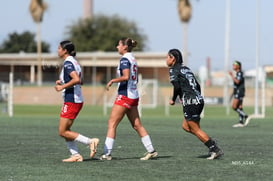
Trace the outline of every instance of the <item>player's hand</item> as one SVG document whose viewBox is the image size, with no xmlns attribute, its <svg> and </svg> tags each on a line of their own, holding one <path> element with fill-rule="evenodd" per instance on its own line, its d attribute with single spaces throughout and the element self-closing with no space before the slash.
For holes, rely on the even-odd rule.
<svg viewBox="0 0 273 181">
<path fill-rule="evenodd" d="M 105 88 L 108 92 L 109 90 L 109 89 L 113 83 L 112 80 L 108 82 Z"/>
<path fill-rule="evenodd" d="M 230 71 L 228 72 L 230 76 L 234 76 L 233 75 L 232 71 Z"/>
<path fill-rule="evenodd" d="M 61 85 L 56 85 L 55 88 L 56 91 L 58 92 L 63 90 L 63 86 Z"/>
<path fill-rule="evenodd" d="M 170 100 L 169 103 L 171 105 L 175 105 L 175 102 L 172 100 Z"/>
</svg>

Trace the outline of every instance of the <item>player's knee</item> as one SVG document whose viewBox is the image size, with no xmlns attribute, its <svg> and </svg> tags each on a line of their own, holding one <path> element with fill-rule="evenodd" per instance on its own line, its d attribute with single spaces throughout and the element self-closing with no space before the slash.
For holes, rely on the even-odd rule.
<svg viewBox="0 0 273 181">
<path fill-rule="evenodd" d="M 182 124 L 182 129 L 187 132 L 191 132 L 190 128 L 186 125 Z"/>
<path fill-rule="evenodd" d="M 67 132 L 60 130 L 59 131 L 59 135 L 60 137 L 64 137 L 65 139 L 66 135 L 65 133 Z"/>
<path fill-rule="evenodd" d="M 232 106 L 232 108 L 235 112 L 237 110 L 237 106 Z"/>
<path fill-rule="evenodd" d="M 138 132 L 143 128 L 142 125 L 132 125 L 132 128 L 136 131 Z"/>
</svg>

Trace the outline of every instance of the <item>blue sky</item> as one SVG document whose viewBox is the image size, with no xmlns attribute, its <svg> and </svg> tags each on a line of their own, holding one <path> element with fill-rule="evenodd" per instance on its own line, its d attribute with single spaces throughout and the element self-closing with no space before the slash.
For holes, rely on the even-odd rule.
<svg viewBox="0 0 273 181">
<path fill-rule="evenodd" d="M 177 11 L 177 0 L 94 0 L 94 13 L 110 15 L 117 14 L 131 21 L 136 22 L 138 26 L 148 38 L 147 52 L 166 52 L 171 48 L 183 49 L 183 42 L 182 25 L 179 19 Z M 205 65 L 207 57 L 210 57 L 213 70 L 220 70 L 224 68 L 225 52 L 225 24 L 226 0 L 191 0 L 193 11 L 192 18 L 188 30 L 188 48 L 190 55 L 188 61 L 188 65 L 194 69 L 198 69 L 199 65 Z M 256 59 L 256 8 L 257 0 L 230 0 L 231 7 L 230 42 L 230 62 L 236 59 L 241 61 L 245 69 L 254 68 Z M 51 46 L 52 53 L 55 53 L 59 42 L 65 38 L 65 28 L 71 23 L 76 21 L 82 17 L 83 0 L 44 0 L 48 3 L 49 7 L 44 16 L 44 20 L 41 27 L 42 35 L 42 40 L 48 42 Z M 0 16 L 2 20 L 2 24 L 0 30 L 0 42 L 7 38 L 9 33 L 15 32 L 19 33 L 26 31 L 36 32 L 36 27 L 29 13 L 28 8 L 30 0 L 9 0 L 3 2 L 0 8 Z M 273 21 L 269 19 L 273 14 L 271 8 L 273 5 L 273 0 L 259 0 L 260 11 L 259 36 L 260 66 L 273 64 L 272 46 L 273 48 Z"/>
</svg>

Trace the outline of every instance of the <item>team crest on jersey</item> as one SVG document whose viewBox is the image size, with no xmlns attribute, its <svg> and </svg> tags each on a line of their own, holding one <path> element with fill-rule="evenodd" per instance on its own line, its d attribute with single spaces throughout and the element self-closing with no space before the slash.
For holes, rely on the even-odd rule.
<svg viewBox="0 0 273 181">
<path fill-rule="evenodd" d="M 124 65 L 128 66 L 129 63 L 128 60 L 121 60 L 120 63 Z"/>
<path fill-rule="evenodd" d="M 66 63 L 65 65 L 64 63 L 64 67 L 67 69 L 72 69 L 73 68 L 73 64 L 69 63 Z"/>
<path fill-rule="evenodd" d="M 182 74 L 191 73 L 193 72 L 189 69 L 182 68 L 181 70 L 180 70 Z"/>
</svg>

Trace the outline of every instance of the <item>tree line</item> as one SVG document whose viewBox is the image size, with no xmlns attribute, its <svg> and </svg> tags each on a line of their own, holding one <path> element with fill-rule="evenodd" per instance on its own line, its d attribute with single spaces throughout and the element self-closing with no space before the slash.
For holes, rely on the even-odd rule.
<svg viewBox="0 0 273 181">
<path fill-rule="evenodd" d="M 146 35 L 137 27 L 136 23 L 132 22 L 120 17 L 117 15 L 109 17 L 104 15 L 98 15 L 88 19 L 80 19 L 66 28 L 67 32 L 64 32 L 65 39 L 69 39 L 77 45 L 77 51 L 81 52 L 96 51 L 115 51 L 116 49 L 115 45 L 113 45 L 113 42 L 117 42 L 121 37 L 134 37 L 134 39 L 138 40 L 138 45 L 137 50 L 142 51 L 145 47 L 145 42 L 147 39 Z M 35 33 L 28 31 L 24 31 L 26 32 L 20 33 L 14 32 L 10 33 L 6 39 L 0 44 L 0 53 L 14 53 L 23 52 L 32 53 L 37 52 L 37 45 L 35 39 Z M 50 52 L 50 44 L 46 42 L 42 41 L 42 52 Z"/>
<path fill-rule="evenodd" d="M 116 42 L 122 37 L 132 37 L 138 41 L 138 46 L 136 50 L 143 51 L 146 47 L 147 36 L 137 27 L 136 23 L 127 20 L 117 15 L 108 17 L 104 15 L 98 15 L 91 18 L 80 19 L 66 28 L 68 32 L 64 32 L 66 39 L 69 39 L 77 45 L 77 51 L 81 52 L 96 51 L 115 51 L 116 49 L 112 42 Z M 26 31 L 20 34 L 16 32 L 10 33 L 6 39 L 0 44 L 0 53 L 14 53 L 23 52 L 32 53 L 37 52 L 37 44 L 35 40 L 35 33 L 28 31 Z M 47 8 L 47 4 L 40 0 L 31 0 L 29 9 L 33 19 L 35 23 L 42 22 L 44 12 Z M 182 23 L 188 23 L 191 18 L 192 8 L 189 0 L 178 0 L 178 4 L 177 7 L 179 16 Z M 42 52 L 50 52 L 50 47 L 49 43 L 42 41 Z"/>
</svg>

